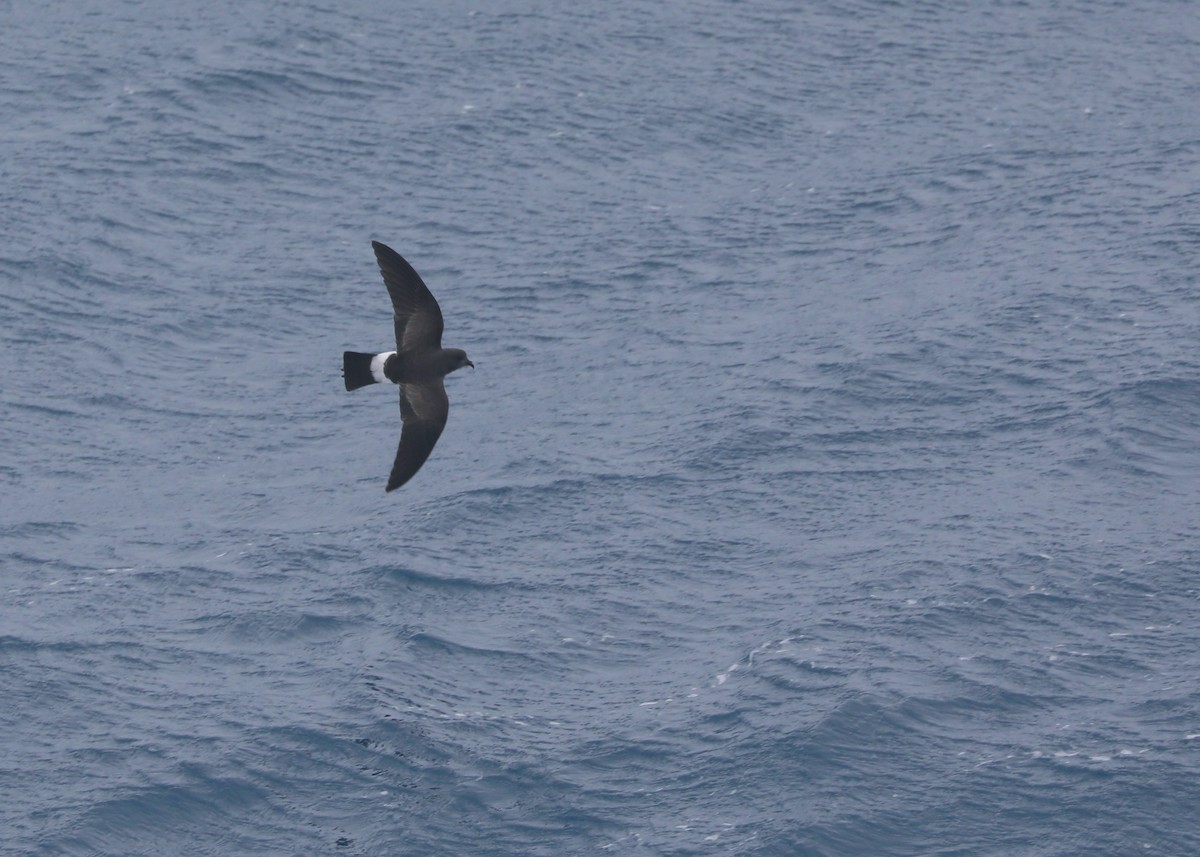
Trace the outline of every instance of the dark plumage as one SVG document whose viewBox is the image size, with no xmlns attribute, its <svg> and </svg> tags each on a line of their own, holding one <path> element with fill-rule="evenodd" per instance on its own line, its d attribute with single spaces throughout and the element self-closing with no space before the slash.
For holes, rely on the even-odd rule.
<svg viewBox="0 0 1200 857">
<path fill-rule="evenodd" d="M 374 240 L 372 245 L 393 306 L 396 351 L 379 353 L 344 352 L 343 371 L 347 391 L 371 384 L 389 381 L 399 386 L 402 429 L 398 450 L 386 488 L 389 492 L 405 484 L 421 467 L 432 451 L 446 424 L 449 405 L 443 382 L 444 376 L 464 366 L 474 366 L 463 350 L 441 348 L 443 319 L 439 305 L 415 270 L 396 251 Z"/>
</svg>

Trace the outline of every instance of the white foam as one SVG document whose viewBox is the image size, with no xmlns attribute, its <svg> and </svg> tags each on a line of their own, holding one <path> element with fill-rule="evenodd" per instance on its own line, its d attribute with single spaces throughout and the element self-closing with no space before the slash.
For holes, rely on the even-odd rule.
<svg viewBox="0 0 1200 857">
<path fill-rule="evenodd" d="M 373 357 L 370 365 L 370 369 L 374 378 L 377 383 L 387 383 L 388 380 L 384 373 L 384 365 L 389 357 L 397 353 L 394 351 L 377 354 Z"/>
</svg>

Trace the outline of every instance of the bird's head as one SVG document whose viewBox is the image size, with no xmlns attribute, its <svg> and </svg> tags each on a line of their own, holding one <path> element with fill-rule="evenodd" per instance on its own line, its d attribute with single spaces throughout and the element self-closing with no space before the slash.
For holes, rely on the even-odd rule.
<svg viewBox="0 0 1200 857">
<path fill-rule="evenodd" d="M 447 374 L 463 367 L 467 366 L 474 368 L 473 362 L 468 358 L 466 352 L 460 349 L 446 349 L 446 356 L 448 359 L 448 365 Z"/>
</svg>

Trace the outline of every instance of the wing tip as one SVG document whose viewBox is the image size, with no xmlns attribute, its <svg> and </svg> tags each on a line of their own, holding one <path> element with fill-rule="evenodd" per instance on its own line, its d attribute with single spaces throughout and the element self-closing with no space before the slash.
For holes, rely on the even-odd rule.
<svg viewBox="0 0 1200 857">
<path fill-rule="evenodd" d="M 371 246 L 378 261 L 388 260 L 394 262 L 395 259 L 399 259 L 403 262 L 403 258 L 391 247 L 376 240 L 371 240 Z"/>
</svg>

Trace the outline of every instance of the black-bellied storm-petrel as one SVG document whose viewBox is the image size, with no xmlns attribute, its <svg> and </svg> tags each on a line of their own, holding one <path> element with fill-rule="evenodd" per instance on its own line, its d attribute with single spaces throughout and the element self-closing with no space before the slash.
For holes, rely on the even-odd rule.
<svg viewBox="0 0 1200 857">
<path fill-rule="evenodd" d="M 443 382 L 445 375 L 465 366 L 475 367 L 463 350 L 442 348 L 443 318 L 438 304 L 416 271 L 397 252 L 374 240 L 372 245 L 393 306 L 396 351 L 377 353 L 344 352 L 344 379 L 347 392 L 374 383 L 392 382 L 400 386 L 399 403 L 402 421 L 401 439 L 386 488 L 389 492 L 403 485 L 416 474 L 431 453 L 446 424 L 449 405 Z"/>
</svg>

